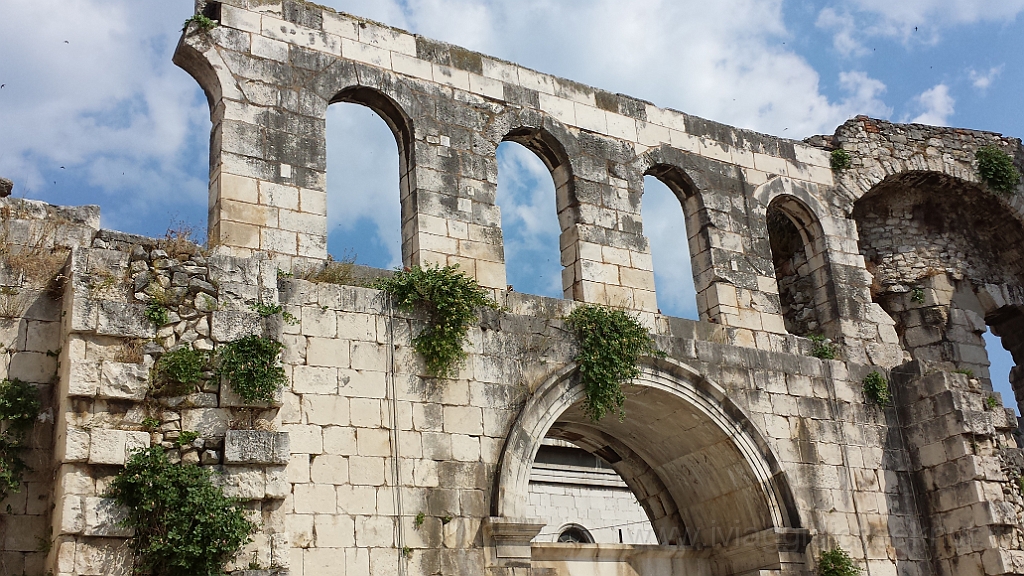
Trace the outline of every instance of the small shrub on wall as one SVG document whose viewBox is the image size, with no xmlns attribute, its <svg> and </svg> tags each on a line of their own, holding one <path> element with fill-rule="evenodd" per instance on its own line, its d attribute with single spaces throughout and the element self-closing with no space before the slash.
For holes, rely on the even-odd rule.
<svg viewBox="0 0 1024 576">
<path fill-rule="evenodd" d="M 1021 175 L 1014 165 L 1012 159 L 1007 153 L 995 146 L 983 146 L 975 154 L 978 165 L 978 172 L 981 179 L 992 190 L 1005 194 L 1013 194 L 1021 181 Z"/>
<path fill-rule="evenodd" d="M 479 286 L 475 280 L 461 273 L 457 265 L 442 267 L 413 267 L 398 271 L 392 277 L 379 279 L 374 287 L 389 294 L 396 309 L 410 312 L 419 308 L 425 309 L 429 318 L 427 327 L 414 338 L 413 343 L 416 350 L 424 358 L 428 374 L 438 378 L 453 378 L 465 357 L 463 346 L 470 323 L 477 319 L 475 307 L 497 307 L 489 297 L 486 290 Z"/>
<path fill-rule="evenodd" d="M 852 559 L 846 551 L 839 547 L 836 547 L 830 550 L 822 552 L 819 557 L 817 572 L 817 576 L 856 576 L 861 573 L 860 569 L 856 567 Z"/>
<path fill-rule="evenodd" d="M 39 414 L 41 406 L 36 389 L 30 384 L 14 379 L 5 379 L 0 382 L 0 501 L 4 501 L 11 493 L 20 491 L 22 476 L 28 467 L 21 457 L 28 433 Z"/>
<path fill-rule="evenodd" d="M 609 412 L 617 412 L 620 420 L 625 416 L 622 406 L 625 400 L 622 386 L 640 375 L 639 358 L 644 355 L 665 356 L 656 347 L 647 329 L 640 324 L 637 318 L 624 311 L 596 305 L 580 305 L 565 319 L 578 341 L 579 349 L 576 360 L 579 365 L 579 377 L 587 392 L 583 406 L 584 412 L 595 422 L 601 419 Z"/>
<path fill-rule="evenodd" d="M 121 472 L 115 477 L 106 495 L 128 511 L 122 525 L 135 531 L 130 543 L 136 554 L 136 572 L 156 576 L 215 576 L 223 574 L 223 565 L 249 541 L 255 525 L 246 518 L 242 509 L 211 482 L 209 469 L 196 466 L 171 464 L 161 446 L 155 446 L 133 454 Z"/>
<path fill-rule="evenodd" d="M 232 388 L 246 403 L 272 402 L 278 390 L 287 384 L 287 377 L 279 359 L 284 347 L 280 342 L 269 338 L 250 335 L 233 341 L 218 349 L 218 376 L 226 380 Z"/>
</svg>

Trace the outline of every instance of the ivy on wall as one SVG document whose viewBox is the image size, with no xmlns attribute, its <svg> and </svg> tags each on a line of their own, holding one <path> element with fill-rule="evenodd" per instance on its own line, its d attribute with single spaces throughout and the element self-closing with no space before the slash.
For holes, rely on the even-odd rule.
<svg viewBox="0 0 1024 576">
<path fill-rule="evenodd" d="M 11 493 L 20 491 L 23 474 L 28 468 L 21 456 L 28 434 L 40 412 L 41 406 L 35 387 L 18 379 L 5 379 L 0 382 L 0 501 L 4 501 Z"/>
<path fill-rule="evenodd" d="M 639 358 L 644 355 L 665 356 L 656 347 L 649 333 L 636 317 L 622 310 L 589 304 L 577 306 L 567 317 L 566 321 L 576 338 L 578 345 L 576 360 L 579 366 L 579 376 L 587 394 L 582 409 L 595 422 L 602 419 L 608 412 L 617 412 L 619 419 L 623 419 L 625 414 L 622 408 L 625 399 L 622 386 L 640 375 Z"/>
<path fill-rule="evenodd" d="M 428 313 L 428 325 L 413 340 L 414 347 L 424 359 L 428 373 L 436 378 L 454 378 L 466 356 L 463 347 L 470 323 L 478 319 L 474 308 L 481 307 L 496 308 L 496 304 L 488 296 L 488 292 L 473 279 L 459 271 L 458 265 L 441 267 L 434 266 L 423 267 L 415 266 L 398 271 L 391 277 L 378 279 L 374 287 L 390 295 L 395 308 L 407 312 L 422 309 Z"/>
<path fill-rule="evenodd" d="M 978 149 L 975 156 L 978 164 L 978 172 L 981 179 L 988 187 L 997 192 L 1005 194 L 1013 194 L 1020 183 L 1021 175 L 1014 165 L 1011 157 L 998 147 L 989 145 Z"/>
</svg>

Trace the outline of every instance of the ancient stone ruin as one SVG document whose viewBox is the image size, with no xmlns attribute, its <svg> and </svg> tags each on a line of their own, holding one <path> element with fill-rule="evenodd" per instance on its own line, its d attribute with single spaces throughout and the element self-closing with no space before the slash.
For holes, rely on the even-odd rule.
<svg viewBox="0 0 1024 576">
<path fill-rule="evenodd" d="M 1024 575 L 1024 486 L 1016 418 L 992 390 L 982 333 L 991 329 L 1018 364 L 1010 376 L 1019 401 L 1024 396 L 1024 194 L 998 192 L 979 176 L 976 152 L 994 146 L 1024 168 L 1022 141 L 995 133 L 899 124 L 857 116 L 829 135 L 798 142 L 746 131 L 587 86 L 298 0 L 199 2 L 199 19 L 188 24 L 173 59 L 196 79 L 208 97 L 212 122 L 208 251 L 177 238 L 151 239 L 100 229 L 98 207 L 69 208 L 10 198 L 0 199 L 0 377 L 33 383 L 44 402 L 22 457 L 31 468 L 0 510 L 0 574 L 129 575 L 134 564 L 123 514 L 108 497 L 111 482 L 135 450 L 161 444 L 173 462 L 210 468 L 226 495 L 239 499 L 258 526 L 252 541 L 225 568 L 238 574 L 567 576 L 580 574 L 753 576 L 814 574 L 821 553 L 841 548 L 868 575 Z M 388 272 L 352 267 L 325 283 L 300 278 L 327 261 L 325 113 L 332 102 L 362 103 L 386 119 L 400 150 L 403 258 L 406 265 L 458 265 L 496 299 L 498 309 L 480 309 L 465 346 L 468 356 L 455 378 L 430 378 L 412 344 L 426 317 L 393 309 L 369 281 Z M 556 185 L 564 300 L 507 292 L 500 213 L 496 205 L 497 145 L 518 141 L 544 160 Z M 641 374 L 626 390 L 625 417 L 593 421 L 582 411 L 575 342 L 563 319 L 580 302 L 623 308 L 637 315 L 666 356 L 641 358 Z M 249 403 L 208 369 L 189 390 L 168 394 L 153 366 L 174 350 L 216 351 L 250 334 L 280 341 L 287 384 L 269 402 Z M 644 175 L 656 176 L 677 195 L 692 257 L 699 322 L 658 314 L 650 252 L 640 215 Z M 639 517 L 647 537 L 627 540 L 608 529 Z M 893 400 L 883 405 L 864 383 L 881 381 Z M 833 150 L 844 150 L 850 166 L 832 169 Z"/>
</svg>

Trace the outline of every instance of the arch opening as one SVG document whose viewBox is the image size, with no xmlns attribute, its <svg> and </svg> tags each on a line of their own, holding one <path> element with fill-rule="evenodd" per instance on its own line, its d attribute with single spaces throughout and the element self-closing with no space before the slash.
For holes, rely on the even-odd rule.
<svg viewBox="0 0 1024 576">
<path fill-rule="evenodd" d="M 1024 226 L 1018 213 L 1001 198 L 972 183 L 935 172 L 907 172 L 887 177 L 856 202 L 853 213 L 860 235 L 860 250 L 873 277 L 872 296 L 894 320 L 902 345 L 914 359 L 944 363 L 981 381 L 985 390 L 1002 392 L 1005 405 L 1016 395 L 1018 410 L 1024 398 Z M 993 360 L 1005 367 L 996 372 L 989 371 Z"/>
<path fill-rule="evenodd" d="M 507 283 L 517 291 L 560 299 L 563 293 L 561 264 L 559 252 L 555 250 L 561 229 L 557 218 L 555 185 L 551 177 L 550 159 L 532 149 L 512 140 L 505 140 L 497 148 L 498 180 L 496 203 L 500 209 Z"/>
<path fill-rule="evenodd" d="M 518 127 L 508 132 L 498 147 L 499 174 L 497 203 L 502 215 L 506 270 L 509 284 L 515 286 L 519 283 L 532 293 L 554 297 L 571 297 L 574 280 L 571 267 L 575 260 L 573 238 L 575 195 L 571 168 L 563 145 L 547 130 L 531 127 Z M 553 191 L 541 174 L 535 158 L 540 159 L 552 179 Z M 559 250 L 558 259 L 548 252 L 557 233 Z M 554 212 L 549 211 L 550 203 L 545 197 L 554 199 Z"/>
<path fill-rule="evenodd" d="M 825 288 L 828 284 L 825 269 L 825 246 L 823 232 L 812 212 L 798 200 L 790 196 L 778 196 L 767 206 L 766 217 L 768 238 L 780 301 L 781 311 L 787 332 L 801 337 L 820 333 L 829 299 Z"/>
<path fill-rule="evenodd" d="M 684 366 L 671 361 L 649 359 L 641 377 L 626 390 L 625 419 L 606 418 L 594 423 L 581 410 L 583 394 L 572 366 L 551 378 L 537 390 L 521 413 L 506 444 L 499 470 L 492 510 L 494 515 L 509 518 L 527 518 L 527 483 L 544 435 L 569 442 L 608 463 L 629 487 L 646 512 L 659 544 L 725 551 L 757 541 L 761 551 L 764 541 L 751 535 L 775 535 L 780 531 L 800 528 L 787 483 L 766 443 L 754 432 L 754 428 L 716 386 Z M 778 555 L 732 555 L 722 551 L 723 557 L 742 557 L 756 565 L 725 569 L 724 574 L 779 565 Z"/>
<path fill-rule="evenodd" d="M 327 252 L 334 260 L 354 262 L 380 268 L 392 268 L 409 262 L 411 253 L 410 235 L 402 232 L 411 227 L 409 154 L 413 150 L 409 120 L 393 101 L 375 90 L 360 87 L 342 91 L 331 100 L 326 119 L 327 149 L 327 205 L 328 225 Z"/>
<path fill-rule="evenodd" d="M 644 177 L 644 192 L 641 204 L 641 214 L 644 235 L 648 240 L 652 259 L 658 307 L 660 313 L 672 316 L 695 320 L 699 318 L 697 310 L 693 268 L 690 246 L 691 239 L 687 231 L 684 200 L 689 194 L 679 185 L 670 185 L 665 182 L 676 182 L 671 178 L 662 181 L 658 176 L 651 174 Z"/>
<path fill-rule="evenodd" d="M 694 256 L 702 251 L 698 234 L 701 228 L 699 220 L 702 208 L 696 185 L 688 175 L 678 167 L 666 164 L 655 164 L 644 172 L 643 196 L 641 202 L 641 214 L 644 230 L 651 252 L 659 312 L 668 315 L 697 320 L 700 316 L 697 303 L 697 276 L 705 271 L 700 269 Z"/>
</svg>

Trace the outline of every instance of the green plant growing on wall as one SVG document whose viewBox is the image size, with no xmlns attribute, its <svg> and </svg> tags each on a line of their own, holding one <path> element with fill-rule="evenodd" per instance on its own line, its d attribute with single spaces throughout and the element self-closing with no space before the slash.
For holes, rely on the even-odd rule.
<svg viewBox="0 0 1024 576">
<path fill-rule="evenodd" d="M 978 166 L 978 173 L 981 179 L 988 187 L 997 192 L 1005 194 L 1013 194 L 1020 183 L 1021 175 L 1014 165 L 1012 159 L 1006 152 L 995 146 L 990 145 L 979 148 L 975 155 Z"/>
<path fill-rule="evenodd" d="M 184 346 L 162 355 L 155 365 L 154 369 L 158 395 L 175 396 L 185 395 L 195 391 L 196 387 L 203 379 L 203 372 L 209 360 L 209 354 L 204 351 L 195 350 L 188 346 Z"/>
<path fill-rule="evenodd" d="M 457 265 L 441 267 L 436 266 L 423 268 L 416 266 L 398 271 L 391 277 L 378 279 L 374 287 L 383 291 L 391 297 L 393 305 L 399 310 L 410 312 L 418 308 L 426 311 L 428 315 L 428 324 L 413 340 L 414 347 L 424 359 L 428 373 L 435 378 L 454 378 L 465 356 L 463 347 L 470 323 L 478 319 L 474 308 L 481 307 L 496 308 L 496 304 L 488 297 L 488 293 L 473 279 L 460 272 Z"/>
<path fill-rule="evenodd" d="M 247 403 L 270 402 L 274 399 L 276 392 L 287 384 L 287 377 L 280 361 L 280 355 L 284 347 L 280 342 L 269 338 L 249 335 L 228 343 L 219 349 L 217 375 L 227 381 L 235 392 Z"/>
<path fill-rule="evenodd" d="M 600 420 L 609 412 L 617 412 L 620 421 L 625 415 L 622 406 L 625 400 L 622 386 L 640 375 L 639 358 L 644 355 L 664 356 L 657 348 L 648 331 L 635 317 L 622 310 L 597 305 L 585 304 L 577 307 L 566 317 L 566 321 L 576 338 L 578 345 L 576 360 L 579 366 L 579 378 L 585 389 L 584 412 L 595 422 Z"/>
<path fill-rule="evenodd" d="M 861 571 L 854 563 L 852 559 L 846 551 L 838 546 L 829 550 L 821 552 L 818 559 L 817 576 L 857 576 Z"/>
<path fill-rule="evenodd" d="M 266 318 L 277 314 L 281 314 L 284 321 L 290 325 L 297 325 L 299 322 L 295 316 L 288 312 L 283 310 L 282 304 L 275 304 L 253 303 L 250 307 L 255 312 L 263 318 Z"/>
<path fill-rule="evenodd" d="M 211 30 L 219 25 L 219 22 L 211 19 L 204 15 L 198 14 L 191 17 L 184 22 L 183 31 L 186 30 L 191 23 L 196 23 L 199 29 L 206 31 Z"/>
<path fill-rule="evenodd" d="M 114 479 L 106 495 L 128 511 L 122 525 L 135 530 L 134 538 L 129 541 L 136 554 L 136 570 L 140 573 L 156 576 L 218 576 L 223 574 L 223 565 L 246 544 L 255 528 L 235 501 L 226 497 L 210 480 L 211 470 L 191 465 L 171 465 L 160 445 L 133 453 L 123 470 Z"/>
<path fill-rule="evenodd" d="M 925 293 L 923 289 L 919 288 L 913 288 L 910 293 L 912 302 L 920 304 L 925 304 Z"/>
<path fill-rule="evenodd" d="M 952 371 L 952 373 L 961 374 L 962 374 L 968 377 L 969 379 L 974 378 L 974 374 L 972 370 L 968 369 L 956 369 Z"/>
<path fill-rule="evenodd" d="M 149 302 L 143 315 L 158 328 L 168 323 L 169 319 L 168 310 L 161 304 L 157 302 Z"/>
<path fill-rule="evenodd" d="M 200 437 L 199 433 L 195 431 L 181 431 L 175 443 L 179 447 L 183 447 L 187 446 L 191 444 Z"/>
<path fill-rule="evenodd" d="M 21 456 L 27 436 L 40 412 L 41 406 L 36 387 L 17 379 L 5 379 L 0 382 L 0 501 L 5 500 L 10 493 L 20 491 L 23 474 L 28 468 Z"/>
<path fill-rule="evenodd" d="M 888 382 L 884 376 L 876 371 L 872 371 L 862 381 L 865 397 L 874 403 L 880 406 L 887 406 L 891 400 L 891 395 L 888 386 Z"/>
<path fill-rule="evenodd" d="M 831 342 L 831 340 L 822 335 L 814 334 L 808 336 L 812 343 L 811 355 L 817 358 L 827 360 L 832 360 L 836 359 L 838 351 L 836 345 Z"/>
<path fill-rule="evenodd" d="M 994 395 L 990 395 L 985 398 L 984 404 L 986 410 L 994 410 L 999 407 L 999 401 Z"/>
<path fill-rule="evenodd" d="M 414 523 L 414 527 L 418 529 L 424 524 L 425 520 L 425 512 L 420 512 L 415 516 Z"/>
<path fill-rule="evenodd" d="M 840 148 L 832 151 L 830 155 L 830 166 L 833 170 L 840 171 L 849 169 L 852 165 L 852 157 L 847 151 Z"/>
</svg>

